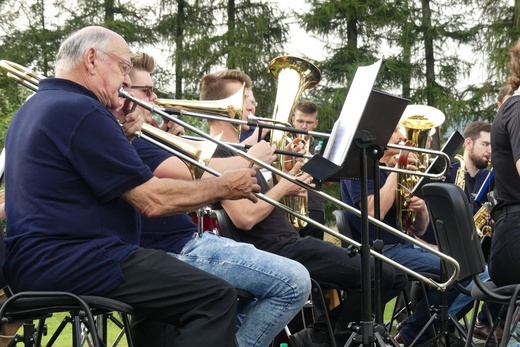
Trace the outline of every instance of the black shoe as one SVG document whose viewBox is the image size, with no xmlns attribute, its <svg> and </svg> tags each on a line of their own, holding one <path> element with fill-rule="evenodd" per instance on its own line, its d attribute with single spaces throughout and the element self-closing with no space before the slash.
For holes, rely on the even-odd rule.
<svg viewBox="0 0 520 347">
<path fill-rule="evenodd" d="M 309 327 L 289 336 L 290 347 L 331 347 L 330 339 L 328 335 L 325 331 L 311 327 Z"/>
</svg>

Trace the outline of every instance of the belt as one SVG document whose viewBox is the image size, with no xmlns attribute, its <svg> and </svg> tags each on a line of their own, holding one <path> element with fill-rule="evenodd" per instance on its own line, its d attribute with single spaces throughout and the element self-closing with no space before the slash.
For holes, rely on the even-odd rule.
<svg viewBox="0 0 520 347">
<path fill-rule="evenodd" d="M 500 218 L 503 216 L 511 213 L 520 212 L 520 204 L 515 204 L 513 205 L 506 205 L 501 207 L 495 211 L 494 210 L 491 214 L 492 218 L 495 222 Z"/>
</svg>

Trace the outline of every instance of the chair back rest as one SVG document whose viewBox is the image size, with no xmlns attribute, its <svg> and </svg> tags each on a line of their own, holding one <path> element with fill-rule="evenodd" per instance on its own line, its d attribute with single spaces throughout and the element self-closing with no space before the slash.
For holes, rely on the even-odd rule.
<svg viewBox="0 0 520 347">
<path fill-rule="evenodd" d="M 427 204 L 439 251 L 455 259 L 460 264 L 460 273 L 458 279 L 463 279 L 469 276 L 477 275 L 481 273 L 485 270 L 485 261 L 476 230 L 473 218 L 473 209 L 464 192 L 457 186 L 453 184 L 443 183 L 430 183 L 423 186 L 422 190 L 424 198 Z M 447 270 L 450 275 L 454 272 L 452 266 L 447 266 Z"/>
<path fill-rule="evenodd" d="M 342 210 L 334 210 L 333 213 L 336 219 L 336 223 L 339 233 L 345 236 L 350 239 L 353 239 L 352 232 L 348 221 L 345 214 L 346 212 Z M 342 240 L 341 241 L 342 247 L 347 248 L 350 244 Z"/>
<path fill-rule="evenodd" d="M 219 224 L 222 236 L 226 237 L 238 242 L 241 242 L 240 234 L 238 229 L 233 223 L 223 208 L 218 209 L 213 209 L 212 212 L 214 216 L 217 220 Z"/>
</svg>

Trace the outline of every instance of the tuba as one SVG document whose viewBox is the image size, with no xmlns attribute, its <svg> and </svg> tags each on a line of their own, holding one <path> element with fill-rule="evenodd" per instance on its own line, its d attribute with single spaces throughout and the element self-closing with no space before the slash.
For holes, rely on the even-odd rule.
<svg viewBox="0 0 520 347">
<path fill-rule="evenodd" d="M 439 126 L 444 122 L 445 118 L 444 114 L 439 110 L 431 106 L 417 105 L 408 105 L 403 114 L 399 123 L 404 128 L 406 137 L 406 146 L 415 147 L 426 149 L 432 130 Z M 397 229 L 407 232 L 415 220 L 416 214 L 414 211 L 410 211 L 409 207 L 413 189 L 418 182 L 420 177 L 406 172 L 408 160 L 408 156 L 411 151 L 402 150 L 399 155 L 398 164 L 398 168 L 401 169 L 397 176 L 396 203 L 396 221 Z M 418 153 L 418 170 L 424 172 L 427 168 L 429 164 L 429 156 L 424 153 Z"/>
<path fill-rule="evenodd" d="M 304 90 L 314 87 L 321 80 L 321 73 L 318 68 L 308 61 L 301 58 L 290 56 L 281 56 L 272 60 L 269 64 L 269 70 L 277 82 L 277 92 L 272 120 L 277 123 L 285 124 L 289 127 L 292 127 L 289 122 L 297 102 Z M 307 198 L 299 197 L 286 197 L 282 199 L 282 203 L 302 215 L 308 216 L 308 203 Z M 271 144 L 274 144 L 278 150 L 284 150 L 288 141 L 287 132 L 279 130 L 271 130 L 270 139 Z M 279 170 L 285 170 L 285 164 L 286 160 L 291 161 L 291 157 L 282 154 L 272 165 Z M 288 217 L 294 227 L 298 230 L 305 227 L 308 223 L 288 213 Z M 273 183 L 276 184 L 279 179 L 276 175 L 273 175 Z"/>
</svg>

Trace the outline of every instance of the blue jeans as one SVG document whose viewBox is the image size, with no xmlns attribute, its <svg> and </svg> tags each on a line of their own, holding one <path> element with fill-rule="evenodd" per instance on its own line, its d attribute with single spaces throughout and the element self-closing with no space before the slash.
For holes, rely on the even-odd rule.
<svg viewBox="0 0 520 347">
<path fill-rule="evenodd" d="M 471 298 L 473 297 L 460 293 L 452 304 L 449 308 L 448 313 L 455 318 L 459 311 L 461 310 L 474 300 Z M 482 281 L 486 281 L 489 277 L 487 265 L 485 271 L 479 275 Z M 472 280 L 465 288 L 470 291 L 474 285 L 474 283 Z M 479 320 L 482 321 L 482 317 L 486 317 L 481 314 L 486 311 L 482 311 L 479 315 Z"/>
<path fill-rule="evenodd" d="M 239 346 L 267 346 L 297 313 L 302 308 L 309 296 L 311 287 L 309 274 L 305 267 L 295 261 L 260 250 L 249 244 L 236 242 L 230 239 L 218 236 L 205 231 L 202 235 L 194 234 L 193 239 L 186 244 L 180 254 L 169 253 L 173 256 L 200 269 L 207 271 L 231 283 L 235 288 L 243 290 L 253 295 L 256 299 L 247 306 L 247 314 L 237 332 L 236 338 Z"/>
</svg>

